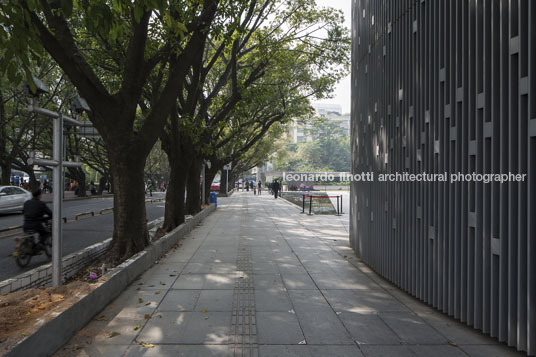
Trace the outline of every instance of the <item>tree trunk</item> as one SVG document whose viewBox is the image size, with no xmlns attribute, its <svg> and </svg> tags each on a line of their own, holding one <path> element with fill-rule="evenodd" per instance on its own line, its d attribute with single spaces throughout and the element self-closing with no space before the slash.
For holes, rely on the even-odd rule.
<svg viewBox="0 0 536 357">
<path fill-rule="evenodd" d="M 185 162 L 172 162 L 176 160 L 170 160 L 170 181 L 166 193 L 165 216 L 163 228 L 167 233 L 184 222 L 185 218 L 185 191 L 188 174 L 188 168 L 190 165 Z"/>
<path fill-rule="evenodd" d="M 1 165 L 2 174 L 1 177 L 1 185 L 10 185 L 11 171 L 11 166 L 9 165 Z"/>
<path fill-rule="evenodd" d="M 98 194 L 101 195 L 102 195 L 106 185 L 108 181 L 108 180 L 107 176 L 103 175 L 102 175 L 99 180 L 99 185 Z"/>
<path fill-rule="evenodd" d="M 144 249 L 149 242 L 147 226 L 143 174 L 145 160 L 140 159 L 134 155 L 130 155 L 127 153 L 120 159 L 116 159 L 111 162 L 112 172 L 114 187 L 114 228 L 112 245 L 109 252 L 109 257 L 112 263 L 118 263 L 138 252 Z"/>
<path fill-rule="evenodd" d="M 78 185 L 78 189 L 77 196 L 80 197 L 85 197 L 86 195 L 86 176 L 82 168 L 68 168 L 70 178 L 71 178 L 77 181 Z"/>
<path fill-rule="evenodd" d="M 40 187 L 40 183 L 37 180 L 34 172 L 32 168 L 25 172 L 27 172 L 29 176 L 29 187 L 31 192 L 35 191 Z"/>
<path fill-rule="evenodd" d="M 201 210 L 201 201 L 200 197 L 201 195 L 200 191 L 201 187 L 200 177 L 202 165 L 202 159 L 196 157 L 192 160 L 192 164 L 188 173 L 187 186 L 186 212 L 193 215 L 197 213 Z"/>
<path fill-rule="evenodd" d="M 221 176 L 219 193 L 222 194 L 227 194 L 226 189 L 228 188 L 230 191 L 233 187 L 230 183 L 227 188 L 227 171 L 222 168 L 221 171 Z M 231 181 L 230 181 L 228 182 L 233 182 Z"/>
<path fill-rule="evenodd" d="M 180 138 L 180 134 L 176 132 L 176 135 L 171 136 L 162 141 L 162 148 L 166 153 L 168 158 L 170 169 L 170 180 L 167 187 L 166 194 L 165 215 L 163 228 L 167 233 L 184 222 L 185 210 L 185 193 L 188 174 L 192 163 L 191 158 L 191 146 Z"/>
</svg>

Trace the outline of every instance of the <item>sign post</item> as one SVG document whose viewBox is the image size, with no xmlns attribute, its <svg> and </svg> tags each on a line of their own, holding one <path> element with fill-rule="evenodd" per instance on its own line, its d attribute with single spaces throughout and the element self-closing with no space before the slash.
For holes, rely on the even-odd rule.
<svg viewBox="0 0 536 357">
<path fill-rule="evenodd" d="M 224 170 L 226 170 L 226 193 L 227 195 L 229 191 L 228 188 L 228 180 L 229 176 L 228 175 L 230 169 L 231 171 L 232 165 L 231 163 L 228 164 L 223 166 Z"/>
<path fill-rule="evenodd" d="M 33 153 L 28 161 L 28 165 L 53 166 L 53 206 L 52 229 L 52 282 L 53 286 L 58 286 L 62 284 L 62 198 L 63 186 L 62 173 L 63 167 L 81 167 L 81 163 L 77 162 L 64 162 L 62 157 L 63 137 L 63 122 L 66 121 L 79 126 L 84 125 L 77 120 L 70 118 L 59 113 L 36 107 L 32 104 L 28 107 L 28 111 L 47 116 L 53 119 L 53 159 L 36 159 Z"/>
</svg>

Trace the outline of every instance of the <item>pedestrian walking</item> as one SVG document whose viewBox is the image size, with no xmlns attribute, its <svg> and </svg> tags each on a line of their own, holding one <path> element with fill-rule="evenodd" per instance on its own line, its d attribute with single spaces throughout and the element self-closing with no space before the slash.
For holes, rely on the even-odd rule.
<svg viewBox="0 0 536 357">
<path fill-rule="evenodd" d="M 246 181 L 246 191 L 249 192 L 249 187 L 250 189 L 249 185 L 249 181 Z"/>
<path fill-rule="evenodd" d="M 280 184 L 276 179 L 272 184 L 272 191 L 274 192 L 274 196 L 276 200 L 278 197 L 279 192 L 280 188 Z"/>
<path fill-rule="evenodd" d="M 254 193 L 255 196 L 257 193 L 257 186 L 255 182 L 253 180 L 252 185 Z"/>
<path fill-rule="evenodd" d="M 258 186 L 258 193 L 259 197 L 261 195 L 262 187 L 262 183 L 263 182 L 259 181 Z"/>
</svg>

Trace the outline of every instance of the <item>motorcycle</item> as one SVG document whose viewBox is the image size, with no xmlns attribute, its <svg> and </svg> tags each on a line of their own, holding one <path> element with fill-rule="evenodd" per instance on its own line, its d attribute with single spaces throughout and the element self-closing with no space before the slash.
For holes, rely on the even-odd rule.
<svg viewBox="0 0 536 357">
<path fill-rule="evenodd" d="M 50 234 L 45 241 L 44 247 L 39 247 L 37 243 L 39 240 L 39 233 L 35 231 L 28 231 L 24 232 L 24 236 L 19 237 L 15 238 L 16 245 L 15 250 L 12 254 L 16 261 L 17 265 L 22 268 L 27 266 L 30 262 L 33 256 L 40 255 L 43 250 L 48 258 L 52 256 L 52 238 Z M 50 221 L 47 221 L 46 226 L 48 231 L 51 231 L 51 226 Z"/>
</svg>

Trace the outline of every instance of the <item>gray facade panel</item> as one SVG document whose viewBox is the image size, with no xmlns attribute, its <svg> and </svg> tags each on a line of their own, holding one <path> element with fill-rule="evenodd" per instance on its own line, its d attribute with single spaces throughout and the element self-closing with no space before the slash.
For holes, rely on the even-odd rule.
<svg viewBox="0 0 536 357">
<path fill-rule="evenodd" d="M 352 173 L 374 172 L 375 182 L 353 181 L 351 187 L 351 225 L 350 244 L 360 257 L 379 273 L 406 291 L 453 317 L 530 354 L 536 354 L 536 101 L 536 0 L 353 0 L 352 17 Z M 471 181 L 455 182 L 379 182 L 378 175 L 398 173 L 504 173 L 528 174 L 524 182 L 488 183 Z"/>
</svg>

